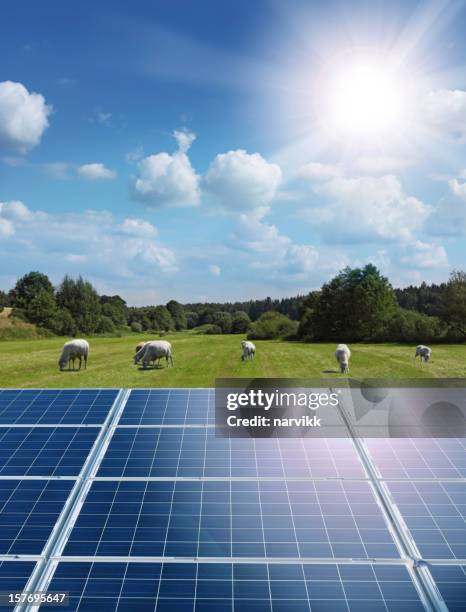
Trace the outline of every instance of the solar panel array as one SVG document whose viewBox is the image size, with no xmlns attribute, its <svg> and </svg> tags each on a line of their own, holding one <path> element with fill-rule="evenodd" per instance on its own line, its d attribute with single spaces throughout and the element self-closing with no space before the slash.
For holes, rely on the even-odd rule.
<svg viewBox="0 0 466 612">
<path fill-rule="evenodd" d="M 145 610 L 274 611 L 410 611 L 440 608 L 445 602 L 451 610 L 466 609 L 466 457 L 464 440 L 353 440 L 349 431 L 346 439 L 217 439 L 214 429 L 214 391 L 210 389 L 138 389 L 130 392 L 113 390 L 0 390 L 0 592 L 34 590 L 69 592 L 69 610 Z M 0 610 L 13 608 L 0 604 Z"/>
</svg>

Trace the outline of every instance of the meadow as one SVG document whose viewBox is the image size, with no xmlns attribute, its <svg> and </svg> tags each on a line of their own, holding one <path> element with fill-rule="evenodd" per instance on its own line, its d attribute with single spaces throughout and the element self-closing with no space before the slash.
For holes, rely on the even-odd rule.
<svg viewBox="0 0 466 612">
<path fill-rule="evenodd" d="M 59 372 L 57 364 L 64 338 L 56 337 L 43 339 L 0 341 L 0 387 L 23 388 L 122 387 L 212 387 L 217 377 L 340 377 L 334 357 L 335 343 L 312 344 L 274 340 L 256 341 L 257 352 L 254 362 L 241 362 L 241 335 L 197 335 L 187 332 L 178 332 L 164 337 L 173 344 L 174 368 L 167 368 L 164 360 L 159 368 L 145 370 L 133 364 L 134 347 L 140 340 L 151 339 L 136 334 L 118 338 L 98 337 L 89 339 L 91 348 L 87 370 Z M 414 347 L 409 345 L 391 344 L 352 344 L 351 377 L 441 378 L 466 377 L 466 345 L 434 345 L 431 363 L 421 365 L 413 359 Z"/>
</svg>

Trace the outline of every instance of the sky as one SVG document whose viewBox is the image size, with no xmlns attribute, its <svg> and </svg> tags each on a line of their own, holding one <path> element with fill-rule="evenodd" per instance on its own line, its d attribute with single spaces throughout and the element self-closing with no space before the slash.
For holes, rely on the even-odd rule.
<svg viewBox="0 0 466 612">
<path fill-rule="evenodd" d="M 131 305 L 159 304 L 174 298 L 182 302 L 227 301 L 303 294 L 317 288 L 344 267 L 375 263 L 395 286 L 445 281 L 452 270 L 465 268 L 466 200 L 466 8 L 464 2 L 388 2 L 203 0 L 74 2 L 6 0 L 2 5 L 0 84 L 0 289 L 9 290 L 19 276 L 33 270 L 43 271 L 58 285 L 65 274 L 88 277 L 100 293 L 119 294 Z"/>
</svg>

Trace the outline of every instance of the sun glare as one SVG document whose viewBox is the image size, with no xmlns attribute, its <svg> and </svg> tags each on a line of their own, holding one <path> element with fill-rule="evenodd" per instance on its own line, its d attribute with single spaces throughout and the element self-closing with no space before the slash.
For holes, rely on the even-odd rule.
<svg viewBox="0 0 466 612">
<path fill-rule="evenodd" d="M 367 60 L 363 61 L 347 62 L 327 70 L 321 82 L 320 103 L 320 117 L 325 126 L 334 136 L 355 141 L 363 141 L 367 142 L 395 137 L 403 126 L 405 110 L 404 87 L 399 75 L 381 62 Z"/>
</svg>

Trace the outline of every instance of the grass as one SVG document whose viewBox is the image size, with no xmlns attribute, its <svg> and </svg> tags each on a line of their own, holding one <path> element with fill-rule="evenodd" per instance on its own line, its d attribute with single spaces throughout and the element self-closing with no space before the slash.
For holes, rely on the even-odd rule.
<svg viewBox="0 0 466 612">
<path fill-rule="evenodd" d="M 132 335 L 119 338 L 90 338 L 91 351 L 87 370 L 59 372 L 57 364 L 64 338 L 4 341 L 0 342 L 0 387 L 60 388 L 73 387 L 212 387 L 216 377 L 298 377 L 315 378 L 339 376 L 334 359 L 335 344 L 311 344 L 277 341 L 256 341 L 257 352 L 254 362 L 241 362 L 240 335 L 211 336 L 197 335 L 183 332 L 165 336 L 173 344 L 174 368 L 167 368 L 164 361 L 160 368 L 143 370 L 133 365 L 132 359 L 137 342 L 147 338 L 143 335 Z M 352 344 L 351 376 L 357 378 L 372 377 L 429 378 L 466 377 L 466 345 L 434 345 L 432 362 L 422 366 L 413 361 L 414 347 L 406 345 L 386 344 Z"/>
</svg>

